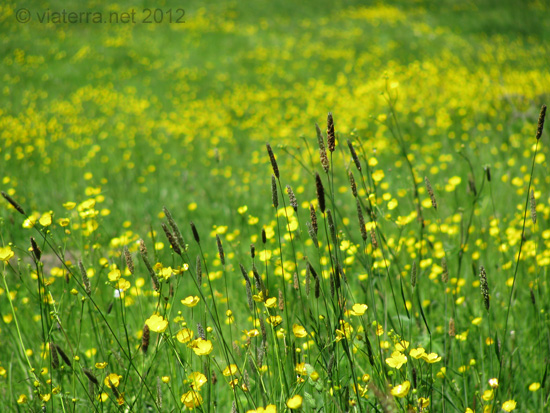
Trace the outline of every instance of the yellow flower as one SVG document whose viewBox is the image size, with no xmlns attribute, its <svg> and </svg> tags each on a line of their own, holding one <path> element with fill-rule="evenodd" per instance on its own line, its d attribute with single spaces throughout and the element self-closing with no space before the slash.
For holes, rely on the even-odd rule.
<svg viewBox="0 0 550 413">
<path fill-rule="evenodd" d="M 502 406 L 502 409 L 507 412 L 511 412 L 511 411 L 515 410 L 517 404 L 516 401 L 512 400 L 507 400 L 509 401 L 504 402 Z"/>
<path fill-rule="evenodd" d="M 76 205 L 76 203 L 74 202 L 67 202 L 63 204 L 63 207 L 68 210 L 69 210 L 73 209 Z"/>
<path fill-rule="evenodd" d="M 107 365 L 109 363 L 105 362 L 98 362 L 94 364 L 97 369 L 104 369 Z"/>
<path fill-rule="evenodd" d="M 251 330 L 243 330 L 244 334 L 249 337 L 251 338 L 259 336 L 260 333 L 259 332 L 257 329 L 253 329 Z"/>
<path fill-rule="evenodd" d="M 352 310 L 350 312 L 351 315 L 357 316 L 361 316 L 365 313 L 368 308 L 369 307 L 365 304 L 355 304 L 352 306 Z"/>
<path fill-rule="evenodd" d="M 182 300 L 181 299 L 181 303 L 186 306 L 191 308 L 192 307 L 196 306 L 200 300 L 201 299 L 197 296 L 189 296 Z"/>
<path fill-rule="evenodd" d="M 419 397 L 418 401 L 421 407 L 424 408 L 428 407 L 430 403 L 430 399 L 428 398 Z"/>
<path fill-rule="evenodd" d="M 28 397 L 26 395 L 22 394 L 18 397 L 17 402 L 19 404 L 23 404 L 27 403 L 28 399 Z"/>
<path fill-rule="evenodd" d="M 396 351 L 392 353 L 391 358 L 386 358 L 386 362 L 389 366 L 394 368 L 399 369 L 407 362 L 407 357 L 399 351 Z"/>
<path fill-rule="evenodd" d="M 392 388 L 391 390 L 391 394 L 396 397 L 402 398 L 406 396 L 407 396 L 408 393 L 410 389 L 410 381 L 406 381 L 401 384 Z"/>
<path fill-rule="evenodd" d="M 118 281 L 120 279 L 121 275 L 121 271 L 118 269 L 112 269 L 108 274 L 109 281 L 114 282 Z"/>
<path fill-rule="evenodd" d="M 193 389 L 198 390 L 207 382 L 207 378 L 206 377 L 203 373 L 199 372 L 192 372 L 188 377 L 191 381 L 190 385 Z"/>
<path fill-rule="evenodd" d="M 193 337 L 194 334 L 193 331 L 188 328 L 184 328 L 178 332 L 176 336 L 177 340 L 182 343 L 186 343 L 190 341 Z"/>
<path fill-rule="evenodd" d="M 43 226 L 46 227 L 52 224 L 52 214 L 50 213 L 46 213 L 42 215 L 43 216 L 39 219 L 39 223 Z"/>
<path fill-rule="evenodd" d="M 211 341 L 209 340 L 205 340 L 201 338 L 197 338 L 197 339 L 191 342 L 189 346 L 190 347 L 192 348 L 196 355 L 201 356 L 202 356 L 210 354 L 213 349 L 213 345 Z"/>
<path fill-rule="evenodd" d="M 307 332 L 305 328 L 302 326 L 298 324 L 294 324 L 293 327 L 293 332 L 295 336 L 295 337 L 300 338 L 306 337 L 307 336 Z"/>
<path fill-rule="evenodd" d="M 154 314 L 148 319 L 145 322 L 151 330 L 157 333 L 163 333 L 166 329 L 168 325 L 168 321 L 163 318 L 162 316 Z"/>
<path fill-rule="evenodd" d="M 279 315 L 275 316 L 271 316 L 267 317 L 266 321 L 274 327 L 275 327 L 282 323 L 282 317 Z"/>
<path fill-rule="evenodd" d="M 493 389 L 488 390 L 484 391 L 483 396 L 482 394 L 482 399 L 485 401 L 489 401 L 493 399 L 494 395 L 493 393 Z"/>
<path fill-rule="evenodd" d="M 232 376 L 237 374 L 238 372 L 238 367 L 234 364 L 230 364 L 230 365 L 226 367 L 223 371 L 223 375 L 229 377 L 227 376 Z"/>
<path fill-rule="evenodd" d="M 269 297 L 271 298 L 267 298 L 267 299 L 265 302 L 265 306 L 269 308 L 273 308 L 276 307 L 277 303 L 277 298 L 275 297 Z"/>
<path fill-rule="evenodd" d="M 425 350 L 421 347 L 415 349 L 411 349 L 409 353 L 412 358 L 418 359 L 422 357 L 425 353 Z"/>
<path fill-rule="evenodd" d="M 104 385 L 110 388 L 111 388 L 111 385 L 115 387 L 118 387 L 120 383 L 120 379 L 123 377 L 114 373 L 110 373 L 104 380 Z"/>
<path fill-rule="evenodd" d="M 426 354 L 426 353 L 422 355 L 422 359 L 428 363 L 432 364 L 433 363 L 439 362 L 442 358 L 440 355 L 439 357 L 437 353 L 432 353 Z"/>
<path fill-rule="evenodd" d="M 0 247 L 0 261 L 8 262 L 14 255 L 14 253 L 9 245 L 5 247 Z"/>
<path fill-rule="evenodd" d="M 296 395 L 292 397 L 286 402 L 287 407 L 293 410 L 295 409 L 299 409 L 302 405 L 303 400 L 302 396 L 298 395 Z"/>
<path fill-rule="evenodd" d="M 395 346 L 396 350 L 402 352 L 403 352 L 408 348 L 410 344 L 408 341 L 403 340 L 401 341 L 396 343 Z"/>
<path fill-rule="evenodd" d="M 496 378 L 490 378 L 488 382 L 491 388 L 495 389 L 496 388 L 499 386 L 498 379 Z"/>
<path fill-rule="evenodd" d="M 182 395 L 181 400 L 181 401 L 187 408 L 192 409 L 201 405 L 203 401 L 202 397 L 200 394 L 193 390 L 191 390 Z"/>
</svg>

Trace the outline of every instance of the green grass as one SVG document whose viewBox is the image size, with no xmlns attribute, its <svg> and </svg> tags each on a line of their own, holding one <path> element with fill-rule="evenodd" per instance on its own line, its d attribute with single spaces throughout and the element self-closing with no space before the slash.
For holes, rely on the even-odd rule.
<svg viewBox="0 0 550 413">
<path fill-rule="evenodd" d="M 547 5 L 534 0 L 519 8 L 515 2 L 381 2 L 365 6 L 360 2 L 208 2 L 185 5 L 120 2 L 115 6 L 53 2 L 0 6 L 3 97 L 0 119 L 1 188 L 24 208 L 25 217 L 3 200 L 0 209 L 2 250 L 0 396 L 10 411 L 180 411 L 193 402 L 191 373 L 207 382 L 193 385 L 202 399 L 198 411 L 259 411 L 270 404 L 285 412 L 300 395 L 302 411 L 500 411 L 516 400 L 518 412 L 548 409 L 547 372 L 550 338 L 548 325 L 549 205 L 547 131 L 537 143 L 535 136 L 540 107 L 549 101 Z M 148 8 L 186 8 L 186 24 L 39 24 L 35 14 L 44 10 L 121 11 Z M 335 114 L 336 144 L 327 174 L 321 167 L 315 123 L 325 134 L 327 111 Z M 170 210 L 185 242 L 173 249 L 160 224 L 168 222 L 163 206 Z M 278 208 L 272 207 L 271 166 L 264 143 L 272 145 L 281 175 L 276 181 Z M 317 209 L 319 248 L 308 233 L 311 204 Z M 319 207 L 314 173 L 319 173 L 326 197 L 325 214 Z M 22 6 L 30 9 L 31 23 L 18 24 L 13 13 Z M 489 310 L 479 285 L 481 266 L 487 271 Z M 290 207 L 286 186 L 291 185 L 297 199 L 297 211 Z M 536 225 L 531 219 L 530 190 L 536 198 Z M 151 329 L 147 352 L 143 352 L 145 321 Z M 361 172 L 353 161 L 346 140 L 357 150 Z M 358 189 L 357 199 L 350 189 L 348 172 L 353 173 Z M 429 179 L 438 208 L 434 210 L 424 178 Z M 140 251 L 139 239 L 145 240 L 150 271 Z M 123 249 L 127 247 L 136 269 L 130 273 Z M 40 259 L 29 249 L 32 236 L 42 252 Z M 360 230 L 357 204 L 366 224 L 365 240 Z M 84 285 L 79 260 L 89 276 L 90 290 Z M 181 303 L 187 297 L 199 297 L 194 308 Z M 190 222 L 195 224 L 201 242 L 195 241 Z M 499 379 L 490 399 L 491 379 Z M 216 235 L 225 253 L 222 264 Z M 222 373 L 231 364 L 235 375 Z M 445 281 L 443 258 L 449 271 Z"/>
</svg>

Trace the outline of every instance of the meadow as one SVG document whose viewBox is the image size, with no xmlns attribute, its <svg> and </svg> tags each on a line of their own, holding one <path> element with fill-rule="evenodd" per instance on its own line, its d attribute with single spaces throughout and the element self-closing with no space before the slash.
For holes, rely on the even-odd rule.
<svg viewBox="0 0 550 413">
<path fill-rule="evenodd" d="M 549 314 L 550 218 L 549 134 L 543 123 L 550 93 L 548 5 L 542 1 L 388 1 L 219 1 L 179 3 L 162 0 L 104 4 L 30 1 L 23 5 L 8 0 L 0 5 L 2 99 L 0 107 L 0 315 L 0 398 L 4 411 L 93 412 L 183 411 L 216 412 L 541 412 L 549 410 L 550 318 Z M 50 17 L 61 10 L 107 15 L 135 14 L 134 23 L 56 23 Z M 184 21 L 174 22 L 178 9 L 185 10 Z"/>
</svg>

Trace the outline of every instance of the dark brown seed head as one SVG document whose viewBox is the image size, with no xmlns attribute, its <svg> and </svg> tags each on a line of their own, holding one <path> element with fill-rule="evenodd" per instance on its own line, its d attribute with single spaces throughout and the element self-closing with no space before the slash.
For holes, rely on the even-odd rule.
<svg viewBox="0 0 550 413">
<path fill-rule="evenodd" d="M 490 307 L 490 302 L 489 295 L 487 278 L 485 270 L 483 266 L 481 266 L 480 269 L 480 287 L 483 298 L 484 304 L 486 308 L 488 312 Z"/>
<path fill-rule="evenodd" d="M 325 212 L 325 196 L 324 189 L 320 175 L 316 172 L 316 189 L 318 204 L 319 208 L 324 215 Z"/>
<path fill-rule="evenodd" d="M 141 349 L 144 354 L 146 354 L 147 353 L 150 342 L 150 331 L 149 327 L 146 323 L 143 328 L 142 335 L 142 342 Z"/>
<path fill-rule="evenodd" d="M 537 128 L 536 139 L 539 140 L 542 135 L 544 124 L 546 112 L 546 105 L 543 105 L 540 112 L 539 117 Z"/>
<path fill-rule="evenodd" d="M 316 123 L 316 129 L 318 141 L 320 157 L 321 164 L 324 171 L 328 173 L 329 167 L 329 162 L 326 151 L 324 143 L 324 139 L 322 135 L 321 131 L 318 125 Z"/>
<path fill-rule="evenodd" d="M 252 259 L 254 260 L 255 256 L 255 246 L 256 245 L 252 244 L 250 246 L 250 254 Z"/>
<path fill-rule="evenodd" d="M 293 288 L 296 290 L 300 289 L 299 288 L 299 280 L 297 272 L 294 272 L 293 279 Z"/>
<path fill-rule="evenodd" d="M 51 345 L 55 346 L 56 349 L 58 354 L 59 354 L 65 363 L 66 364 L 71 367 L 72 367 L 72 364 L 70 359 L 67 355 L 61 348 L 61 347 L 56 344 L 51 343 Z"/>
<path fill-rule="evenodd" d="M 218 252 L 219 256 L 222 266 L 225 265 L 225 257 L 223 248 L 221 240 L 218 234 L 216 234 L 216 239 Z"/>
<path fill-rule="evenodd" d="M 289 201 L 292 208 L 293 208 L 296 213 L 298 209 L 298 206 L 296 198 L 294 193 L 292 189 L 289 185 L 286 186 L 288 197 L 289 195 Z"/>
<path fill-rule="evenodd" d="M 535 295 L 533 289 L 530 289 L 530 295 L 531 301 L 534 306 L 536 306 L 536 300 Z"/>
<path fill-rule="evenodd" d="M 262 239 L 262 243 L 265 245 L 267 241 L 265 228 L 262 228 L 262 234 L 261 232 Z"/>
<path fill-rule="evenodd" d="M 485 169 L 486 173 L 486 175 L 488 182 L 491 182 L 491 175 L 490 168 L 488 165 Z"/>
<path fill-rule="evenodd" d="M 269 143 L 266 143 L 266 146 L 270 160 L 272 166 L 273 172 L 276 178 L 279 178 L 279 170 L 276 159 L 273 152 L 271 147 Z"/>
<path fill-rule="evenodd" d="M 31 246 L 33 254 L 37 261 L 40 261 L 42 252 L 41 251 L 38 245 L 33 237 L 30 237 Z"/>
<path fill-rule="evenodd" d="M 125 259 L 126 265 L 131 274 L 134 274 L 134 269 L 135 271 L 133 260 L 130 252 L 127 246 L 124 246 L 123 251 Z"/>
<path fill-rule="evenodd" d="M 95 385 L 99 385 L 99 381 L 98 380 L 93 373 L 93 372 L 85 368 L 82 369 L 82 370 L 89 380 L 91 382 Z"/>
<path fill-rule="evenodd" d="M 165 234 L 174 252 L 179 255 L 182 253 L 176 240 L 176 239 L 166 224 L 162 223 L 162 227 Z"/>
<path fill-rule="evenodd" d="M 3 191 L 1 191 L 1 195 L 20 213 L 25 216 L 26 216 L 26 214 L 22 207 L 9 195 Z"/>
<path fill-rule="evenodd" d="M 159 284 L 158 278 L 149 261 L 148 257 L 148 253 L 145 244 L 143 240 L 140 240 L 140 244 L 139 248 L 140 254 L 145 265 L 149 272 L 152 281 L 153 287 L 155 291 L 158 291 L 160 287 Z"/>
<path fill-rule="evenodd" d="M 195 240 L 199 245 L 200 243 L 200 238 L 197 230 L 196 227 L 193 222 L 190 222 L 190 225 L 192 230 L 193 236 Z"/>
<path fill-rule="evenodd" d="M 333 117 L 331 112 L 329 112 L 327 118 L 327 145 L 330 152 L 334 152 L 335 148 L 335 131 Z"/>
<path fill-rule="evenodd" d="M 311 225 L 316 235 L 317 233 L 318 235 L 318 226 L 316 212 L 315 208 L 311 203 L 310 205 L 310 215 Z"/>
<path fill-rule="evenodd" d="M 271 185 L 272 197 L 272 204 L 276 210 L 278 210 L 277 209 L 279 205 L 278 196 L 277 185 L 276 180 L 274 175 L 272 175 Z"/>
<path fill-rule="evenodd" d="M 356 199 L 357 197 L 357 188 L 354 176 L 350 170 L 348 170 L 348 175 L 352 194 Z"/>
<path fill-rule="evenodd" d="M 360 171 L 362 170 L 361 165 L 361 164 L 355 150 L 351 141 L 349 140 L 347 140 L 347 142 L 353 161 L 355 164 L 357 169 Z"/>
</svg>

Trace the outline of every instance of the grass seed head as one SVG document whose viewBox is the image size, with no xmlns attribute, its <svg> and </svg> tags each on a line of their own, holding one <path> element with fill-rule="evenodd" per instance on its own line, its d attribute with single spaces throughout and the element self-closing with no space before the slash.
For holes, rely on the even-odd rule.
<svg viewBox="0 0 550 413">
<path fill-rule="evenodd" d="M 541 138 L 543 130 L 546 112 L 546 105 L 542 105 L 541 110 L 539 116 L 538 122 L 536 136 L 537 141 Z"/>
<path fill-rule="evenodd" d="M 9 195 L 3 191 L 1 191 L 1 195 L 21 214 L 25 216 L 26 216 L 26 214 L 23 208 Z"/>
<path fill-rule="evenodd" d="M 352 142 L 349 140 L 347 140 L 348 148 L 349 148 L 352 159 L 357 169 L 360 171 L 362 170 L 361 164 L 354 147 Z"/>
<path fill-rule="evenodd" d="M 378 245 L 375 231 L 372 227 L 370 230 L 371 243 L 374 252 L 378 247 Z"/>
<path fill-rule="evenodd" d="M 57 352 L 64 362 L 70 367 L 72 367 L 72 363 L 70 359 L 67 354 L 63 351 L 61 347 L 56 344 L 52 343 L 49 345 L 53 345 L 56 349 Z"/>
<path fill-rule="evenodd" d="M 91 287 L 89 278 L 81 260 L 79 260 L 78 264 L 81 272 L 82 282 L 84 286 L 85 290 L 88 295 L 91 295 Z"/>
<path fill-rule="evenodd" d="M 37 261 L 40 261 L 42 253 L 38 245 L 33 237 L 30 237 L 31 246 L 32 250 L 34 256 Z"/>
<path fill-rule="evenodd" d="M 294 193 L 292 189 L 288 184 L 286 187 L 287 193 L 289 197 L 289 201 L 291 206 L 296 213 L 298 209 L 298 206 L 296 198 Z"/>
<path fill-rule="evenodd" d="M 272 204 L 276 211 L 278 208 L 279 204 L 277 187 L 277 183 L 274 175 L 272 175 L 271 184 L 272 200 Z"/>
<path fill-rule="evenodd" d="M 441 279 L 443 283 L 447 283 L 449 278 L 448 268 L 446 260 L 444 256 L 441 260 L 442 273 L 441 274 Z"/>
<path fill-rule="evenodd" d="M 329 162 L 326 151 L 324 143 L 324 139 L 320 129 L 318 125 L 316 123 L 316 129 L 319 148 L 321 166 L 326 173 L 328 173 L 329 169 Z"/>
<path fill-rule="evenodd" d="M 55 344 L 54 344 L 50 342 L 50 346 L 51 362 L 52 369 L 56 370 L 57 369 L 59 368 L 59 359 Z"/>
<path fill-rule="evenodd" d="M 216 234 L 216 238 L 218 253 L 222 266 L 226 265 L 225 264 L 225 257 L 222 243 L 220 238 L 218 234 Z"/>
<path fill-rule="evenodd" d="M 266 233 L 265 228 L 262 228 L 261 236 L 262 238 L 262 242 L 264 245 L 264 247 L 267 241 Z"/>
<path fill-rule="evenodd" d="M 427 176 L 425 178 L 425 182 L 426 188 L 430 198 L 432 205 L 435 210 L 437 210 L 437 202 L 434 193 L 433 189 Z"/>
<path fill-rule="evenodd" d="M 186 250 L 186 245 L 180 230 L 178 226 L 172 216 L 169 210 L 165 207 L 163 207 L 163 210 L 174 235 L 179 245 L 181 250 Z"/>
<path fill-rule="evenodd" d="M 278 295 L 278 307 L 280 311 L 284 311 L 284 302 L 283 293 L 279 288 Z"/>
<path fill-rule="evenodd" d="M 319 248 L 319 245 L 317 235 L 311 223 L 309 222 L 306 223 L 308 233 L 316 248 Z"/>
<path fill-rule="evenodd" d="M 319 208 L 324 215 L 325 211 L 325 196 L 324 189 L 320 175 L 317 172 L 315 176 L 316 180 L 316 191 L 318 203 Z"/>
<path fill-rule="evenodd" d="M 95 376 L 91 370 L 84 368 L 82 370 L 90 382 L 94 384 L 95 385 L 99 385 L 99 381 L 98 380 Z"/>
<path fill-rule="evenodd" d="M 350 185 L 351 190 L 354 197 L 357 198 L 357 188 L 356 184 L 355 179 L 351 170 L 348 170 L 348 174 Z"/>
<path fill-rule="evenodd" d="M 449 323 L 449 336 L 453 338 L 454 336 L 455 338 L 456 334 L 455 322 L 454 318 L 450 318 Z"/>
<path fill-rule="evenodd" d="M 327 145 L 330 152 L 334 152 L 335 148 L 335 133 L 334 122 L 333 117 L 331 112 L 329 112 L 327 118 Z"/>
<path fill-rule="evenodd" d="M 162 223 L 162 228 L 167 238 L 169 243 L 176 254 L 181 255 L 182 253 L 176 239 L 168 227 L 165 223 Z"/>
<path fill-rule="evenodd" d="M 359 200 L 360 199 L 356 199 L 356 205 L 358 220 L 359 227 L 361 235 L 361 236 L 364 242 L 367 238 L 367 233 L 363 214 L 361 204 Z"/>
<path fill-rule="evenodd" d="M 193 236 L 198 245 L 199 243 L 200 245 L 200 238 L 198 232 L 194 223 L 192 222 L 190 222 L 190 225 L 192 230 Z"/>
<path fill-rule="evenodd" d="M 144 354 L 146 354 L 148 350 L 150 342 L 150 331 L 149 327 L 146 323 L 143 327 L 142 336 L 142 340 L 141 349 Z"/>
<path fill-rule="evenodd" d="M 266 142 L 266 146 L 270 160 L 272 167 L 274 176 L 278 179 L 279 177 L 279 170 L 277 162 L 270 144 Z"/>
<path fill-rule="evenodd" d="M 196 260 L 196 275 L 198 287 L 201 288 L 202 284 L 202 270 L 201 259 L 199 255 L 197 255 Z"/>
<path fill-rule="evenodd" d="M 490 306 L 490 302 L 488 284 L 485 269 L 482 265 L 480 268 L 480 287 L 483 298 L 483 301 L 487 311 L 489 311 Z"/>
<path fill-rule="evenodd" d="M 124 246 L 123 251 L 125 259 L 126 265 L 131 274 L 134 274 L 135 269 L 132 257 L 130 252 L 127 246 Z"/>
<path fill-rule="evenodd" d="M 311 204 L 309 205 L 310 213 L 310 217 L 312 229 L 314 230 L 315 234 L 318 234 L 318 226 L 316 212 L 315 207 Z"/>
</svg>

